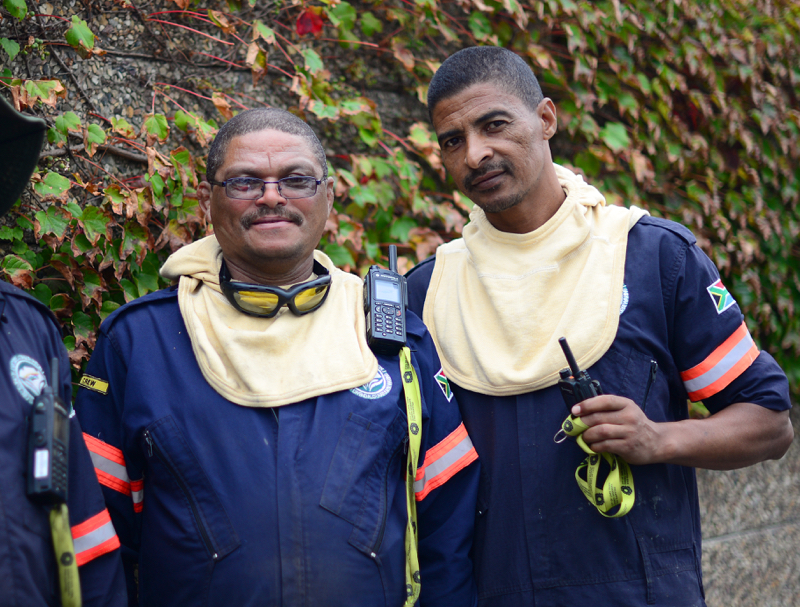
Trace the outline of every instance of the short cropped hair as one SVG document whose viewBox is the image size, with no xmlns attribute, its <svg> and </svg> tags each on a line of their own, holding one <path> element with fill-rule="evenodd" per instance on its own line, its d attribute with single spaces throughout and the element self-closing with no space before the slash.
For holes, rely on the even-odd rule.
<svg viewBox="0 0 800 607">
<path fill-rule="evenodd" d="M 427 98 L 429 116 L 432 122 L 433 111 L 439 102 L 458 94 L 470 86 L 487 82 L 495 83 L 507 92 L 514 95 L 524 102 L 534 112 L 544 97 L 537 79 L 525 61 L 515 53 L 502 47 L 486 46 L 464 48 L 447 58 L 434 75 L 429 86 Z"/>
<path fill-rule="evenodd" d="M 328 175 L 326 157 L 323 147 L 317 136 L 308 124 L 296 116 L 284 110 L 270 107 L 247 110 L 237 115 L 224 124 L 220 129 L 211 145 L 207 159 L 206 176 L 207 181 L 216 180 L 216 173 L 224 162 L 228 147 L 232 139 L 239 136 L 268 129 L 275 130 L 305 138 L 309 143 L 316 158 L 320 164 L 323 171 L 323 180 L 327 179 Z"/>
</svg>

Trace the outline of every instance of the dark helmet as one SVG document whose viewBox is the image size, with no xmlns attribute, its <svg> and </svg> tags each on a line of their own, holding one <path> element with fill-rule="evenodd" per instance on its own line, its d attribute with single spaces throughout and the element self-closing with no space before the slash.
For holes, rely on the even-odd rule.
<svg viewBox="0 0 800 607">
<path fill-rule="evenodd" d="M 4 98 L 0 97 L 0 215 L 4 214 L 18 200 L 37 164 L 44 140 L 46 124 L 43 120 L 17 112 Z"/>
</svg>

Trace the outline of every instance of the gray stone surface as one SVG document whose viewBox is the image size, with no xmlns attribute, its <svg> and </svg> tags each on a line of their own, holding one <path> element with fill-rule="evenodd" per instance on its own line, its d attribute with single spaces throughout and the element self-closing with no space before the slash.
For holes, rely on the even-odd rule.
<svg viewBox="0 0 800 607">
<path fill-rule="evenodd" d="M 746 469 L 728 472 L 698 470 L 698 479 L 704 540 L 703 566 L 707 603 L 709 607 L 800 607 L 800 408 L 796 405 L 792 412 L 796 439 L 782 460 L 765 462 Z"/>
</svg>

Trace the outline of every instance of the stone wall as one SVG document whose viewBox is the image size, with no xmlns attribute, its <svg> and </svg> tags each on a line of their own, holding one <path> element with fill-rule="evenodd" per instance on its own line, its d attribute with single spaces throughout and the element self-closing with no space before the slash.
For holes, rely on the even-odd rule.
<svg viewBox="0 0 800 607">
<path fill-rule="evenodd" d="M 698 470 L 698 478 L 704 539 L 703 550 L 704 581 L 708 607 L 800 607 L 800 406 L 791 410 L 796 439 L 782 460 L 765 462 L 749 468 L 727 472 Z"/>
</svg>

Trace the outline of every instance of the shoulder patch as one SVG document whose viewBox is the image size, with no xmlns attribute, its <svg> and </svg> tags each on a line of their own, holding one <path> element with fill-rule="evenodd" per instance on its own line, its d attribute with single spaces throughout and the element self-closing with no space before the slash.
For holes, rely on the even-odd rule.
<svg viewBox="0 0 800 607">
<path fill-rule="evenodd" d="M 19 393 L 28 403 L 33 404 L 35 399 L 41 392 L 47 383 L 46 376 L 39 362 L 27 355 L 21 354 L 17 354 L 10 359 L 9 366 L 9 372 L 13 382 Z"/>
<path fill-rule="evenodd" d="M 724 285 L 720 279 L 706 288 L 713 301 L 718 314 L 720 314 L 735 304 L 735 300 Z"/>
<path fill-rule="evenodd" d="M 103 395 L 107 394 L 109 386 L 108 382 L 98 378 L 88 375 L 83 375 L 79 382 L 79 386 L 99 393 Z"/>
<path fill-rule="evenodd" d="M 392 385 L 392 380 L 390 375 L 383 367 L 379 365 L 376 375 L 372 380 L 362 386 L 349 390 L 355 395 L 369 400 L 373 400 L 381 398 L 385 396 L 391 391 Z"/>
<path fill-rule="evenodd" d="M 453 396 L 453 393 L 448 380 L 442 368 L 434 375 L 434 377 L 448 402 L 452 400 Z"/>
</svg>

